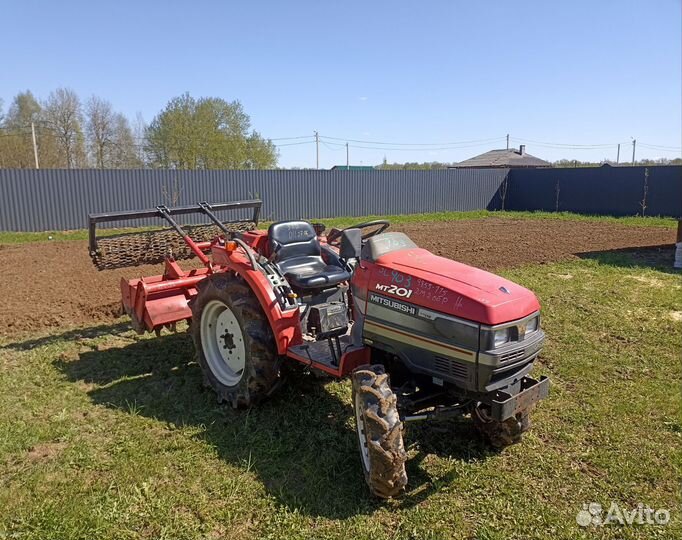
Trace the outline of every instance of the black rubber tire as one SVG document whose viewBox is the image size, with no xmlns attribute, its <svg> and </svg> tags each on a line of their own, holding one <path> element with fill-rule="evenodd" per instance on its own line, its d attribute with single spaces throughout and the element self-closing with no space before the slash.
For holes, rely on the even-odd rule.
<svg viewBox="0 0 682 540">
<path fill-rule="evenodd" d="M 488 408 L 479 403 L 472 411 L 471 415 L 475 427 L 494 448 L 501 449 L 521 442 L 523 433 L 530 429 L 531 423 L 528 411 L 521 412 L 516 415 L 501 422 L 490 418 Z"/>
<path fill-rule="evenodd" d="M 371 492 L 376 496 L 382 498 L 396 497 L 404 490 L 407 483 L 405 464 L 407 457 L 403 440 L 404 427 L 397 410 L 397 399 L 390 386 L 388 377 L 382 365 L 366 365 L 358 368 L 352 374 L 353 405 L 356 413 L 356 425 L 362 469 Z M 362 444 L 366 444 L 369 467 L 366 466 Z M 359 429 L 358 414 L 362 415 L 363 433 Z"/>
<path fill-rule="evenodd" d="M 215 391 L 219 402 L 227 402 L 234 408 L 246 408 L 254 405 L 271 395 L 280 382 L 280 361 L 277 353 L 273 334 L 268 321 L 256 297 L 244 280 L 232 274 L 217 274 L 200 281 L 198 294 L 190 304 L 192 311 L 191 331 L 199 363 L 204 376 L 204 384 Z M 227 386 L 218 380 L 211 370 L 205 358 L 201 340 L 200 321 L 204 307 L 212 300 L 219 300 L 224 303 L 231 309 L 239 323 L 244 337 L 245 357 L 244 374 L 235 386 Z"/>
</svg>

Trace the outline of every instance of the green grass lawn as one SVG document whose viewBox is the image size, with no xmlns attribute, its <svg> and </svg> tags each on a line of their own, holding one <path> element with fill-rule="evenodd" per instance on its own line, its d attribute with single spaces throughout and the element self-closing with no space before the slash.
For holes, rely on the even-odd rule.
<svg viewBox="0 0 682 540">
<path fill-rule="evenodd" d="M 666 269 L 635 266 L 627 253 L 591 259 L 513 269 L 502 274 L 536 291 L 543 303 L 543 324 L 549 340 L 534 373 L 549 375 L 553 382 L 551 394 L 533 413 L 534 427 L 521 444 L 495 454 L 481 442 L 468 420 L 437 425 L 410 425 L 407 433 L 409 490 L 402 499 L 384 502 L 371 499 L 364 484 L 354 437 L 349 382 L 322 381 L 310 376 L 292 382 L 261 407 L 239 413 L 217 404 L 211 391 L 203 390 L 190 339 L 185 333 L 141 338 L 128 330 L 124 320 L 103 327 L 73 330 L 0 346 L 0 538 L 47 539 L 205 538 L 462 539 L 681 538 L 680 489 L 682 422 L 680 415 L 680 359 L 682 292 L 679 276 Z M 672 521 L 667 527 L 643 525 L 579 528 L 575 516 L 584 503 L 597 502 L 607 508 L 612 501 L 631 511 L 639 503 L 671 510 Z"/>
<path fill-rule="evenodd" d="M 372 219 L 388 219 L 391 223 L 396 224 L 437 221 L 444 221 L 478 219 L 496 217 L 518 219 L 551 219 L 576 221 L 602 222 L 635 226 L 676 227 L 677 221 L 671 218 L 661 217 L 644 217 L 636 216 L 620 217 L 581 215 L 568 212 L 527 212 L 493 211 L 480 210 L 464 212 L 446 212 L 422 214 L 412 214 L 381 216 L 322 218 L 318 220 L 324 223 L 329 227 L 345 227 L 353 224 Z M 27 242 L 85 240 L 88 238 L 88 230 L 74 230 L 70 231 L 20 232 L 0 232 L 0 244 L 27 243 Z M 98 229 L 98 235 L 103 236 L 150 229 Z"/>
</svg>

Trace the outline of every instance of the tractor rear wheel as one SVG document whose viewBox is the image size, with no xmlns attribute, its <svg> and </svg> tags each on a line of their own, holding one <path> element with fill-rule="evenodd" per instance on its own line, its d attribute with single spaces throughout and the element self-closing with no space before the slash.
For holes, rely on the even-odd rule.
<svg viewBox="0 0 682 540">
<path fill-rule="evenodd" d="M 525 411 L 503 421 L 498 421 L 491 418 L 487 407 L 480 404 L 473 408 L 471 415 L 474 425 L 478 431 L 482 434 L 493 447 L 499 449 L 521 442 L 523 433 L 529 430 L 531 425 L 529 411 Z"/>
<path fill-rule="evenodd" d="M 399 495 L 404 489 L 407 483 L 407 475 L 405 469 L 406 453 L 403 440 L 403 424 L 400 419 L 397 408 L 397 399 L 389 384 L 389 379 L 382 365 L 366 366 L 358 367 L 352 374 L 353 399 L 356 421 L 356 425 L 361 461 L 366 481 L 372 493 L 381 498 L 389 498 Z"/>
<path fill-rule="evenodd" d="M 204 375 L 204 383 L 216 392 L 219 402 L 227 401 L 235 408 L 249 407 L 270 395 L 279 381 L 279 362 L 270 325 L 256 297 L 243 279 L 225 274 L 216 274 L 200 282 L 198 296 L 191 302 L 192 316 L 191 330 L 200 366 Z"/>
</svg>

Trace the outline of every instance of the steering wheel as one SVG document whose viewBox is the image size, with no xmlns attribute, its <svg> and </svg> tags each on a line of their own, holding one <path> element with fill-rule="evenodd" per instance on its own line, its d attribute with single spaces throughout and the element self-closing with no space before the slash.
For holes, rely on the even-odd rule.
<svg viewBox="0 0 682 540">
<path fill-rule="evenodd" d="M 327 244 L 334 246 L 339 246 L 339 241 L 344 231 L 351 229 L 363 229 L 376 227 L 377 228 L 362 235 L 363 242 L 374 236 L 382 233 L 390 226 L 390 222 L 386 220 L 374 220 L 353 225 L 340 230 L 336 229 L 331 230 L 327 238 Z"/>
</svg>

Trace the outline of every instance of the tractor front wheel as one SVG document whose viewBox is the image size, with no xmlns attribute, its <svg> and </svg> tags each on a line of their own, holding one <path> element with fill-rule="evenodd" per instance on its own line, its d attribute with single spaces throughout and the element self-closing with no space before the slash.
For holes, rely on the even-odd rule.
<svg viewBox="0 0 682 540">
<path fill-rule="evenodd" d="M 407 475 L 405 469 L 406 453 L 403 441 L 403 426 L 398 413 L 396 396 L 391 389 L 388 376 L 381 365 L 361 366 L 352 373 L 353 400 L 361 461 L 365 478 L 372 493 L 381 498 L 389 498 L 399 495 L 404 489 L 407 483 Z"/>
<path fill-rule="evenodd" d="M 471 415 L 475 427 L 494 448 L 499 449 L 521 442 L 523 433 L 530 429 L 531 424 L 528 410 L 524 411 L 514 416 L 503 421 L 494 420 L 489 413 L 489 409 L 481 404 L 478 404 L 472 411 Z"/>
<path fill-rule="evenodd" d="M 216 392 L 219 402 L 227 401 L 235 408 L 249 407 L 266 397 L 272 392 L 279 380 L 279 363 L 271 329 L 256 297 L 243 279 L 225 274 L 216 274 L 202 281 L 197 296 L 191 303 L 192 315 L 191 329 L 199 363 L 204 375 L 204 382 Z"/>
</svg>

